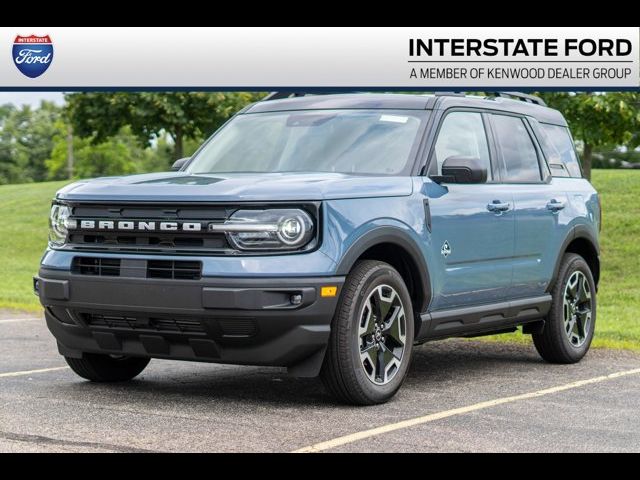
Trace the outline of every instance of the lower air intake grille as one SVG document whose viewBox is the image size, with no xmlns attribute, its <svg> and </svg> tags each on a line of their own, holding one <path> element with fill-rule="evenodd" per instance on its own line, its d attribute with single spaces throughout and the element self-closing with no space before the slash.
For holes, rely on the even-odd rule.
<svg viewBox="0 0 640 480">
<path fill-rule="evenodd" d="M 250 337 L 255 335 L 258 331 L 255 319 L 249 318 L 232 318 L 228 319 L 219 319 L 218 323 L 222 331 L 223 337 Z"/>
<path fill-rule="evenodd" d="M 127 316 L 103 314 L 92 314 L 83 314 L 85 322 L 91 327 L 104 328 L 125 331 L 153 331 L 171 333 L 190 333 L 195 334 L 206 333 L 199 318 L 146 317 L 136 316 Z"/>
<path fill-rule="evenodd" d="M 106 276 L 120 276 L 121 259 L 88 257 L 75 257 L 73 261 L 72 268 L 73 273 L 85 275 Z"/>
<path fill-rule="evenodd" d="M 192 280 L 197 280 L 201 278 L 201 272 L 202 266 L 201 262 L 195 261 L 151 260 L 147 261 L 147 278 L 160 278 L 169 279 Z"/>
</svg>

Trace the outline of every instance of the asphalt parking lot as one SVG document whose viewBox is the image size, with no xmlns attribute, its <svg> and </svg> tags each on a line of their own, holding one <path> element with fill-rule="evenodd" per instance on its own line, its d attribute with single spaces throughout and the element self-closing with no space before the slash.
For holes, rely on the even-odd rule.
<svg viewBox="0 0 640 480">
<path fill-rule="evenodd" d="M 640 355 L 627 352 L 593 350 L 579 365 L 561 366 L 544 364 L 531 346 L 454 340 L 418 346 L 406 383 L 394 400 L 383 406 L 357 408 L 334 404 L 317 380 L 289 378 L 282 370 L 154 360 L 140 377 L 126 384 L 90 384 L 72 373 L 58 354 L 51 336 L 39 316 L 0 312 L 0 452 L 282 451 L 374 452 L 459 451 L 640 451 Z"/>
</svg>

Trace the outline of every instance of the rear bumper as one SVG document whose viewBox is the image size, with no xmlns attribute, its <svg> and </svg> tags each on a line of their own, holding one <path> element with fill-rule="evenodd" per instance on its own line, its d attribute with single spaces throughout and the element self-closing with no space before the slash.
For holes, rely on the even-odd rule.
<svg viewBox="0 0 640 480">
<path fill-rule="evenodd" d="M 176 280 L 87 276 L 42 268 L 35 279 L 36 291 L 44 308 L 48 327 L 57 340 L 61 354 L 78 357 L 87 352 L 239 364 L 279 366 L 288 367 L 294 375 L 315 376 L 320 369 L 329 335 L 331 322 L 345 277 L 284 278 L 219 278 L 205 277 L 200 280 Z M 338 294 L 334 297 L 320 297 L 320 286 L 338 285 Z"/>
</svg>

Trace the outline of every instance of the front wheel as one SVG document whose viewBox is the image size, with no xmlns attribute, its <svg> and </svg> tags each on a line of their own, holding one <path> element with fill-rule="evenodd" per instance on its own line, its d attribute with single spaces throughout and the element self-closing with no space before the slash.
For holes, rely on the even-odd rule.
<svg viewBox="0 0 640 480">
<path fill-rule="evenodd" d="M 137 357 L 117 356 L 102 354 L 93 354 L 85 353 L 82 358 L 77 358 L 65 357 L 65 359 L 73 371 L 81 377 L 94 382 L 114 382 L 131 380 L 143 371 L 149 363 L 150 358 Z"/>
<path fill-rule="evenodd" d="M 556 282 L 552 292 L 552 304 L 542 333 L 533 335 L 533 342 L 540 355 L 547 361 L 553 363 L 575 363 L 581 360 L 589 349 L 594 334 L 596 317 L 596 293 L 595 284 L 591 270 L 583 258 L 577 254 L 569 253 L 563 257 Z"/>
<path fill-rule="evenodd" d="M 411 357 L 414 334 L 414 321 L 411 299 L 407 288 L 400 274 L 390 265 L 380 261 L 366 260 L 357 263 L 346 279 L 334 318 L 327 352 L 320 376 L 328 390 L 340 400 L 350 404 L 367 405 L 385 403 L 396 393 L 404 381 Z"/>
</svg>

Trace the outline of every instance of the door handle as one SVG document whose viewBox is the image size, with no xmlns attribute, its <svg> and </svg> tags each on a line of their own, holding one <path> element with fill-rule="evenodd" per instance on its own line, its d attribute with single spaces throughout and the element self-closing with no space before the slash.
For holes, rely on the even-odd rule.
<svg viewBox="0 0 640 480">
<path fill-rule="evenodd" d="M 494 202 L 488 204 L 487 207 L 488 211 L 495 213 L 500 213 L 508 211 L 510 208 L 510 204 L 508 203 L 504 203 L 497 200 L 492 201 Z"/>
<path fill-rule="evenodd" d="M 554 199 L 547 203 L 546 208 L 554 213 L 559 211 L 565 208 L 565 203 Z"/>
</svg>

